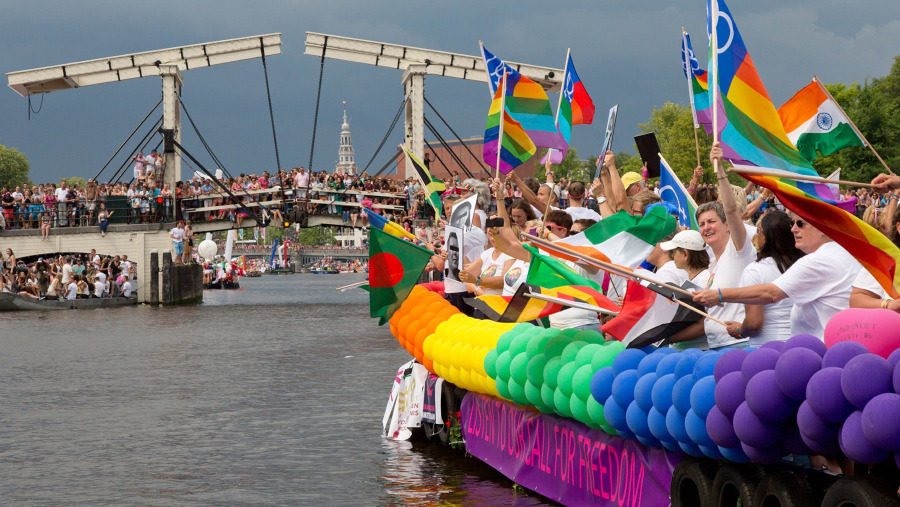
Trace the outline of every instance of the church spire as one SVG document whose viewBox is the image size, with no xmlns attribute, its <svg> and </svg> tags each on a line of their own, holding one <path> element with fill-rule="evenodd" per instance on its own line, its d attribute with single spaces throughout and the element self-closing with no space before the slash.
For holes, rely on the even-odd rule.
<svg viewBox="0 0 900 507">
<path fill-rule="evenodd" d="M 350 126 L 347 116 L 346 101 L 343 101 L 344 108 L 343 113 L 343 121 L 341 129 L 340 141 L 338 157 L 338 163 L 336 167 L 336 171 L 346 174 L 355 175 L 357 170 L 357 166 L 355 162 L 355 158 L 351 140 Z"/>
</svg>

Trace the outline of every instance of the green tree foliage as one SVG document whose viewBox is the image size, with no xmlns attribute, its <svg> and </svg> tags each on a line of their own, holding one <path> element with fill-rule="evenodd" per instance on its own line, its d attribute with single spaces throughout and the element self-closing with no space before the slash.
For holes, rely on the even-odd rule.
<svg viewBox="0 0 900 507">
<path fill-rule="evenodd" d="M 0 145 L 0 188 L 5 187 L 23 186 L 26 182 L 30 184 L 29 175 L 30 166 L 26 156 L 14 148 L 10 148 Z"/>
<path fill-rule="evenodd" d="M 319 226 L 320 227 L 301 228 L 299 235 L 299 244 L 306 246 L 330 246 L 336 243 L 333 230 L 331 228 Z"/>
<path fill-rule="evenodd" d="M 568 180 L 586 181 L 593 174 L 587 168 L 587 162 L 578 158 L 577 151 L 574 147 L 570 147 L 565 158 L 559 164 L 553 165 L 552 169 L 557 179 L 564 178 Z M 533 176 L 541 181 L 545 181 L 546 173 L 544 166 L 540 165 Z M 547 150 L 541 147 L 535 155 L 535 160 L 538 161 L 544 156 Z"/>
<path fill-rule="evenodd" d="M 861 132 L 877 151 L 884 161 L 896 172 L 900 167 L 900 84 L 900 55 L 895 60 L 889 75 L 861 85 L 855 82 L 849 85 L 838 83 L 825 86 Z M 885 169 L 867 146 L 846 148 L 828 156 L 820 157 L 814 161 L 814 166 L 820 174 L 827 175 L 839 167 L 842 169 L 842 179 L 855 181 L 868 182 Z"/>
<path fill-rule="evenodd" d="M 667 101 L 663 106 L 654 108 L 649 121 L 637 124 L 644 134 L 654 132 L 663 155 L 681 181 L 686 184 L 691 179 L 693 171 L 697 164 L 697 156 L 692 115 L 689 107 Z M 701 164 L 704 168 L 704 182 L 711 183 L 715 181 L 709 161 L 709 154 L 712 144 L 712 138 L 706 136 L 705 130 L 701 127 L 697 132 L 697 139 L 699 143 Z"/>
<path fill-rule="evenodd" d="M 81 177 L 69 177 L 67 178 L 62 178 L 61 182 L 65 181 L 70 188 L 74 188 L 76 185 L 80 188 L 84 188 L 86 186 L 86 182 L 85 178 Z"/>
</svg>

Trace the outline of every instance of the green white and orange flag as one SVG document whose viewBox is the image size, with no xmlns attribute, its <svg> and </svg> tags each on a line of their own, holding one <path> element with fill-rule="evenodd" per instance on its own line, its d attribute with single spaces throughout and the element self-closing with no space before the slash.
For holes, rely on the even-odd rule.
<svg viewBox="0 0 900 507">
<path fill-rule="evenodd" d="M 426 249 L 392 235 L 371 226 L 369 232 L 369 287 L 370 317 L 380 318 L 379 325 L 386 323 L 407 297 L 418 281 L 433 253 Z"/>
<path fill-rule="evenodd" d="M 805 159 L 812 161 L 820 155 L 828 155 L 846 147 L 866 145 L 864 138 L 818 80 L 814 78 L 812 82 L 802 89 L 777 110 L 788 137 Z"/>
<path fill-rule="evenodd" d="M 442 206 L 441 195 L 446 189 L 445 184 L 439 180 L 433 177 L 427 167 L 414 155 L 410 152 L 406 146 L 402 146 L 409 162 L 415 170 L 416 175 L 423 186 L 426 198 L 429 203 L 435 210 L 435 216 L 439 217 L 442 216 L 441 210 Z"/>
</svg>

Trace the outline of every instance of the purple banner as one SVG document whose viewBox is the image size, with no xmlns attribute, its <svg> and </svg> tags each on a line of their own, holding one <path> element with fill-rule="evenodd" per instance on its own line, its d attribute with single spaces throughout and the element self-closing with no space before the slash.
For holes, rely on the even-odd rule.
<svg viewBox="0 0 900 507">
<path fill-rule="evenodd" d="M 612 436 L 600 430 L 592 429 L 577 421 L 542 413 L 531 407 L 525 407 L 470 391 L 463 399 L 461 410 L 461 424 L 467 452 L 480 459 L 520 485 L 566 505 L 588 505 L 629 507 L 669 505 L 669 489 L 674 469 L 682 455 L 643 446 L 638 442 Z"/>
</svg>

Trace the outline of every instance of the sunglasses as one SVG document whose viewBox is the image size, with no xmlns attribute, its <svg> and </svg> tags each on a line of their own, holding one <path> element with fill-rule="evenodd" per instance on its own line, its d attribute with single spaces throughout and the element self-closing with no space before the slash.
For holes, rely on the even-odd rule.
<svg viewBox="0 0 900 507">
<path fill-rule="evenodd" d="M 551 229 L 565 229 L 565 227 L 560 226 L 552 224 L 546 224 L 547 227 Z"/>
<path fill-rule="evenodd" d="M 809 223 L 801 219 L 796 219 L 798 220 L 791 220 L 791 226 L 792 228 L 795 224 L 798 228 L 803 228 L 804 226 L 808 224 Z"/>
</svg>

